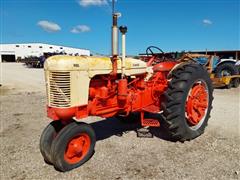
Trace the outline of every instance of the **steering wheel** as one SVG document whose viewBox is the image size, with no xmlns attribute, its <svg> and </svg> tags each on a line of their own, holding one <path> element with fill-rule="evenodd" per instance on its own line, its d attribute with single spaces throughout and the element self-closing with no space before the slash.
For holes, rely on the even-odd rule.
<svg viewBox="0 0 240 180">
<path fill-rule="evenodd" d="M 153 49 L 159 50 L 158 51 L 162 54 L 164 54 L 164 51 L 161 49 L 155 46 L 149 46 L 146 50 L 146 54 L 147 56 L 152 55 L 153 56 L 157 53 L 154 53 Z"/>
</svg>

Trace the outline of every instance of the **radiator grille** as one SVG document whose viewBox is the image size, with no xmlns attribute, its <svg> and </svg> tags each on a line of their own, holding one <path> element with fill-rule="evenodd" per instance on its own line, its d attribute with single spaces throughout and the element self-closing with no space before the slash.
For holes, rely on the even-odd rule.
<svg viewBox="0 0 240 180">
<path fill-rule="evenodd" d="M 71 98 L 70 79 L 70 72 L 50 72 L 49 75 L 49 81 L 50 97 L 49 95 L 50 101 L 50 105 L 54 107 L 70 107 L 71 105 Z"/>
</svg>

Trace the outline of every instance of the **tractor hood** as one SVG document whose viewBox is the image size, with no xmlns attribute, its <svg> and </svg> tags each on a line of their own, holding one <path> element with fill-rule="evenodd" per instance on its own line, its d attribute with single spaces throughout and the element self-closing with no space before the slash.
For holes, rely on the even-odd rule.
<svg viewBox="0 0 240 180">
<path fill-rule="evenodd" d="M 56 55 L 58 56 L 53 56 L 47 59 L 44 64 L 45 76 L 46 83 L 48 94 L 48 105 L 52 107 L 73 107 L 80 106 L 88 104 L 89 90 L 89 85 L 92 78 L 97 75 L 106 75 L 112 72 L 112 66 L 111 59 L 108 57 L 79 56 L 70 56 Z M 140 74 L 146 73 L 146 63 L 142 61 L 137 59 L 127 58 L 126 63 L 125 76 L 134 76 Z M 121 73 L 121 61 L 119 58 L 118 63 L 118 68 L 117 73 Z M 57 92 L 58 96 L 60 93 L 59 99 L 54 96 Z"/>
<path fill-rule="evenodd" d="M 53 56 L 49 58 L 45 61 L 44 68 L 45 70 L 56 71 L 96 71 L 101 70 L 99 71 L 106 70 L 112 70 L 112 63 L 110 58 L 108 57 L 104 57 L 84 56 L 76 56 L 56 55 L 58 56 Z M 126 70 L 135 69 L 146 69 L 146 63 L 140 60 L 131 58 L 126 58 Z M 118 70 L 121 70 L 121 59 L 119 59 L 118 62 Z"/>
</svg>

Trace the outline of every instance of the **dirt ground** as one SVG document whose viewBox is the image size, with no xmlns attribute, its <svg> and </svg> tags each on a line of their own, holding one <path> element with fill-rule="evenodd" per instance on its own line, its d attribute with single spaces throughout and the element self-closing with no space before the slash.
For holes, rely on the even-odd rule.
<svg viewBox="0 0 240 180">
<path fill-rule="evenodd" d="M 137 138 L 135 130 L 135 125 L 129 125 L 123 124 L 115 119 L 100 120 L 96 118 L 88 119 L 95 130 L 98 140 L 95 149 L 95 154 L 87 163 L 80 167 L 69 172 L 63 173 L 56 171 L 52 166 L 45 163 L 42 158 L 39 149 L 39 140 L 41 133 L 44 128 L 50 121 L 46 116 L 45 105 L 46 103 L 43 70 L 39 69 L 29 69 L 20 64 L 10 63 L 12 64 L 5 63 L 3 66 L 3 85 L 0 89 L 0 100 L 1 104 L 0 111 L 0 169 L 1 167 L 0 176 L 1 180 L 10 179 L 120 179 L 190 179 L 214 179 L 219 180 L 240 179 L 240 88 L 236 89 L 215 89 L 214 94 L 213 111 L 212 109 L 211 118 L 204 134 L 198 138 L 189 142 L 182 143 L 169 141 L 164 138 L 164 132 L 160 131 L 162 129 L 153 129 L 154 138 Z"/>
</svg>

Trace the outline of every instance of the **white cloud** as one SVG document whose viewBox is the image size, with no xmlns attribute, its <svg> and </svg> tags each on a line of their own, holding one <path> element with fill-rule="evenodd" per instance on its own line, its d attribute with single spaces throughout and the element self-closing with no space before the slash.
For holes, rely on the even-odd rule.
<svg viewBox="0 0 240 180">
<path fill-rule="evenodd" d="M 108 4 L 107 0 L 78 0 L 79 5 L 83 7 L 93 6 L 97 6 L 108 5 Z"/>
<path fill-rule="evenodd" d="M 40 21 L 36 24 L 39 26 L 44 30 L 47 32 L 56 32 L 61 30 L 61 27 L 57 24 L 53 22 L 45 21 L 47 20 L 43 20 L 41 21 Z"/>
<path fill-rule="evenodd" d="M 76 34 L 79 33 L 89 32 L 91 29 L 89 26 L 85 25 L 79 25 L 77 26 L 73 28 L 72 28 L 71 32 Z"/>
<path fill-rule="evenodd" d="M 208 19 L 205 19 L 202 21 L 204 25 L 212 25 L 214 23 L 212 21 Z"/>
</svg>

